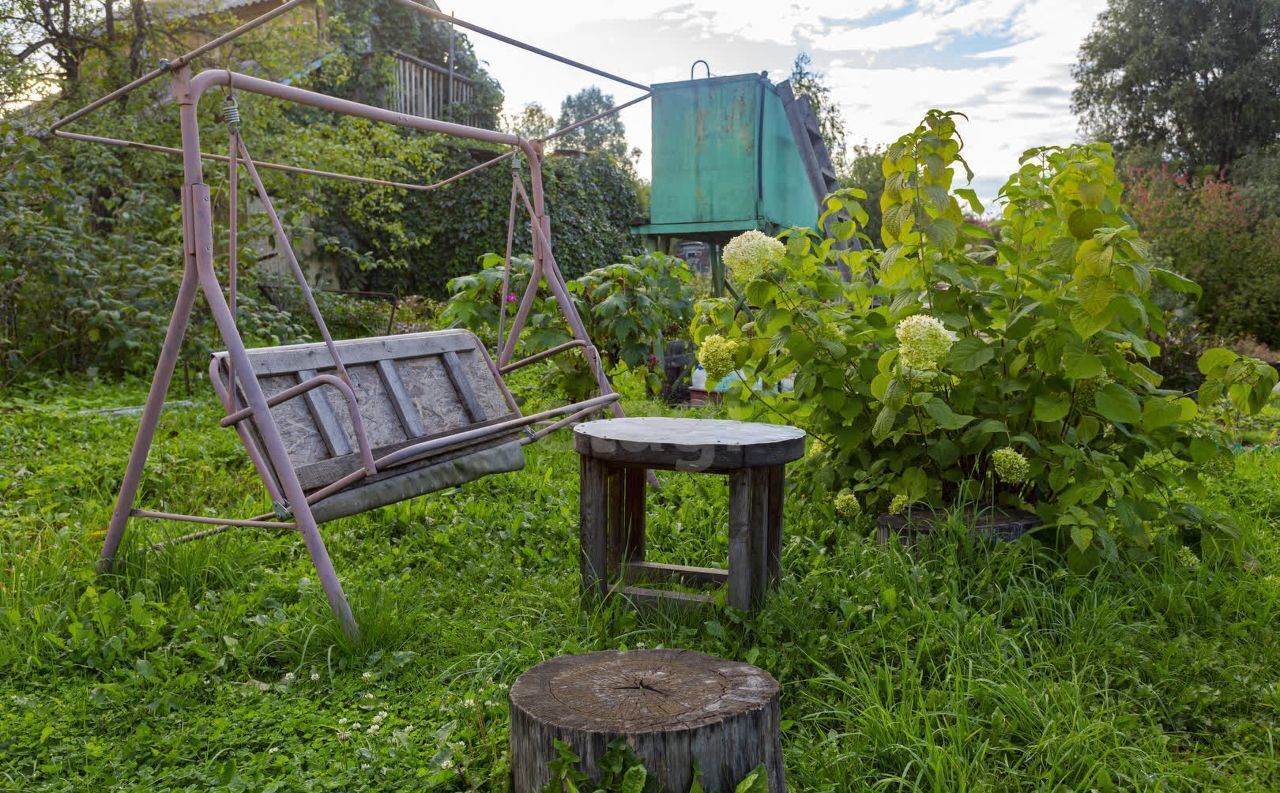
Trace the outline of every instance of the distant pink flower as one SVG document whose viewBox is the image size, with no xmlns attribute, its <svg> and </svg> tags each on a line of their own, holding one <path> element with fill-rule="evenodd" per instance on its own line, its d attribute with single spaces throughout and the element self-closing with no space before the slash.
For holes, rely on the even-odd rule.
<svg viewBox="0 0 1280 793">
<path fill-rule="evenodd" d="M 506 296 L 506 303 L 517 303 L 517 295 L 513 292 L 509 292 Z"/>
</svg>

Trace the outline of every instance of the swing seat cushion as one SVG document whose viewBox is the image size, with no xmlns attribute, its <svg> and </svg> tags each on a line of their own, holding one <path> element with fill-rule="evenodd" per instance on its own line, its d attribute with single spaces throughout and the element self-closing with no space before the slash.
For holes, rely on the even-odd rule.
<svg viewBox="0 0 1280 793">
<path fill-rule="evenodd" d="M 517 418 L 520 414 L 492 360 L 476 335 L 464 330 L 446 330 L 336 342 L 336 347 L 351 380 L 361 416 L 375 459 L 405 446 Z M 525 464 L 518 429 L 459 447 L 452 447 L 379 472 L 316 503 L 312 509 L 318 521 L 323 522 L 464 483 L 488 474 L 519 470 Z M 339 390 L 324 385 L 270 408 L 293 467 L 305 491 L 311 493 L 362 467 L 346 403 Z M 268 398 L 319 374 L 337 374 L 329 350 L 322 342 L 247 350 L 253 372 Z M 212 371 L 224 390 L 228 379 L 228 356 L 219 351 Z M 253 420 L 247 422 L 251 442 L 262 449 L 260 429 Z M 259 472 L 279 483 L 276 471 Z"/>
</svg>

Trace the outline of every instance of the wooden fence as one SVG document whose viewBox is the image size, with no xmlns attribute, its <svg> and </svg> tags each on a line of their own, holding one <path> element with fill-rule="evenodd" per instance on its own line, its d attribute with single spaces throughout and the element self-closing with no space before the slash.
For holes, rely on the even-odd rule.
<svg viewBox="0 0 1280 793">
<path fill-rule="evenodd" d="M 475 95 L 475 84 L 469 79 L 457 74 L 451 74 L 450 69 L 398 51 L 391 51 L 394 62 L 394 86 L 389 96 L 389 109 L 410 115 L 434 119 L 454 121 L 460 123 L 474 123 L 471 114 L 465 112 L 451 113 L 449 108 L 454 105 L 470 107 Z"/>
</svg>

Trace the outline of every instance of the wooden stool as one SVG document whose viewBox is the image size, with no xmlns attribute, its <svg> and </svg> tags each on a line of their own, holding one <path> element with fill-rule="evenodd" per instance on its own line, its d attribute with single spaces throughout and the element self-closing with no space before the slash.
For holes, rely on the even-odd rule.
<svg viewBox="0 0 1280 793">
<path fill-rule="evenodd" d="M 779 685 L 767 672 L 748 664 L 724 660 L 687 650 L 607 651 L 550 659 L 525 672 L 510 689 L 512 790 L 516 793 L 542 792 L 550 778 L 550 764 L 560 756 L 555 743 L 561 741 L 582 760 L 580 770 L 598 784 L 601 774 L 599 762 L 615 739 L 623 738 L 664 792 L 689 791 L 695 763 L 700 770 L 702 790 L 730 791 L 759 765 L 766 766 L 769 793 L 783 793 L 787 790 L 780 737 Z"/>
<path fill-rule="evenodd" d="M 607 595 L 620 580 L 622 593 L 636 601 L 712 602 L 711 595 L 661 590 L 631 585 L 635 582 L 676 581 L 691 586 L 728 584 L 728 605 L 751 611 L 763 604 L 766 587 L 777 582 L 780 566 L 785 464 L 804 455 L 804 431 L 788 426 L 720 420 L 650 417 L 590 421 L 574 427 L 575 447 L 581 460 L 580 567 L 585 591 Z M 727 570 L 645 562 L 646 471 L 658 469 L 729 475 L 729 557 Z"/>
</svg>

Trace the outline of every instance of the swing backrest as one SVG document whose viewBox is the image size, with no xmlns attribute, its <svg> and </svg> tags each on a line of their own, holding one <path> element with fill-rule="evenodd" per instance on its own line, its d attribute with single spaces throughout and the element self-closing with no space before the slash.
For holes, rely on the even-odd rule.
<svg viewBox="0 0 1280 793">
<path fill-rule="evenodd" d="M 502 422 L 521 415 L 492 360 L 476 335 L 464 330 L 447 330 L 335 342 L 346 369 L 375 458 L 412 444 Z M 522 469 L 524 462 L 518 429 L 463 447 L 450 447 L 429 457 L 384 470 L 318 502 L 312 509 L 319 521 L 330 520 L 469 481 L 485 474 Z M 271 408 L 272 416 L 280 430 L 293 467 L 304 489 L 311 493 L 362 467 L 345 400 L 336 389 L 321 386 Z M 249 360 L 267 398 L 320 374 L 334 374 L 333 359 L 324 342 L 247 350 Z M 220 351 L 211 370 L 225 392 L 228 375 L 228 354 Z M 251 441 L 262 447 L 256 427 L 249 421 Z M 273 470 L 259 473 L 278 482 L 278 474 Z"/>
</svg>

